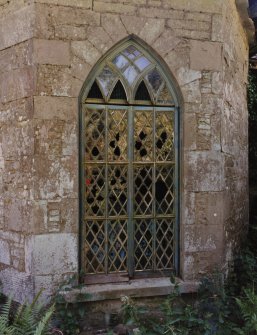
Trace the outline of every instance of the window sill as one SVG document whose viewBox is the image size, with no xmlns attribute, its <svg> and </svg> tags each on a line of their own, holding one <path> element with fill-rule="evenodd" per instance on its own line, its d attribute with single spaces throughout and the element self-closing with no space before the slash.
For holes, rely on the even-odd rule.
<svg viewBox="0 0 257 335">
<path fill-rule="evenodd" d="M 141 297 L 164 296 L 170 294 L 174 289 L 175 285 L 171 283 L 169 278 L 154 278 L 150 279 L 139 279 L 131 280 L 125 283 L 109 284 L 99 284 L 87 286 L 83 287 L 80 289 L 75 288 L 68 291 L 64 291 L 60 293 L 68 303 L 83 302 L 91 302 L 98 301 L 119 299 L 123 296 L 131 296 L 137 298 Z M 176 281 L 179 286 L 181 294 L 190 293 L 194 293 L 198 290 L 199 282 L 193 281 L 184 281 L 177 279 Z"/>
</svg>

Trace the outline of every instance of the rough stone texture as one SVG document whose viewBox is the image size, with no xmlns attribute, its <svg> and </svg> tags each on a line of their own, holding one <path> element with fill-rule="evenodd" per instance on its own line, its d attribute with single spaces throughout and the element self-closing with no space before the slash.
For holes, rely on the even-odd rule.
<svg viewBox="0 0 257 335">
<path fill-rule="evenodd" d="M 185 280 L 195 280 L 217 267 L 224 270 L 239 246 L 248 221 L 247 170 L 248 129 L 247 118 L 246 93 L 248 44 L 235 4 L 233 0 L 105 0 L 19 0 L 11 1 L 3 0 L 0 4 L 0 231 L 0 278 L 5 293 L 13 293 L 18 302 L 34 296 L 40 288 L 45 288 L 44 299 L 48 298 L 64 276 L 78 272 L 78 202 L 79 197 L 78 170 L 78 98 L 83 84 L 95 64 L 111 48 L 130 34 L 137 36 L 158 54 L 170 70 L 181 99 L 181 227 L 180 246 L 181 254 L 180 277 Z"/>
</svg>

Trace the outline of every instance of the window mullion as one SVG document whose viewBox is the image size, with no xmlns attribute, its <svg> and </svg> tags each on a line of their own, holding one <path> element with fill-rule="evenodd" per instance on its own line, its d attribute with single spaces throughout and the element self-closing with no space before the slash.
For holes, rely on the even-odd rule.
<svg viewBox="0 0 257 335">
<path fill-rule="evenodd" d="M 134 232 L 133 211 L 133 172 L 134 174 L 133 167 L 133 154 L 134 132 L 134 112 L 133 107 L 129 107 L 128 110 L 128 233 L 128 271 L 129 277 L 132 277 L 134 273 Z"/>
<path fill-rule="evenodd" d="M 109 257 L 108 244 L 109 240 L 108 231 L 108 215 L 109 217 L 108 208 L 108 182 L 109 184 L 108 175 L 108 106 L 106 106 L 105 109 L 105 224 L 105 273 L 108 274 L 108 261 Z"/>
</svg>

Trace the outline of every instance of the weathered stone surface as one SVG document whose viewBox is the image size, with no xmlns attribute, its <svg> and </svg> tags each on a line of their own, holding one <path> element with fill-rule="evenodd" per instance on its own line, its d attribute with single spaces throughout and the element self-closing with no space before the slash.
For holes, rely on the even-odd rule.
<svg viewBox="0 0 257 335">
<path fill-rule="evenodd" d="M 164 9 L 160 9 L 148 7 L 149 8 L 143 8 L 139 9 L 139 15 L 143 17 L 162 18 L 168 18 L 179 19 L 183 19 L 184 17 L 184 11 L 168 10 Z"/>
<path fill-rule="evenodd" d="M 212 0 L 197 0 L 193 1 L 187 0 L 163 0 L 164 7 L 177 9 L 181 10 L 185 10 L 195 12 L 219 13 L 223 12 L 222 11 L 223 5 L 223 1 L 221 0 L 216 0 L 215 2 Z"/>
<path fill-rule="evenodd" d="M 0 240 L 0 251 L 1 249 L 0 258 L 0 262 L 3 264 L 10 265 L 11 260 L 10 257 L 10 250 L 9 243 L 7 242 L 8 241 Z"/>
<path fill-rule="evenodd" d="M 93 0 L 75 0 L 77 1 L 69 0 L 35 0 L 36 3 L 52 4 L 62 6 L 80 7 L 90 9 L 88 8 L 92 8 L 92 4 Z"/>
<path fill-rule="evenodd" d="M 87 63 L 91 65 L 94 65 L 96 61 L 100 58 L 101 54 L 94 46 L 91 42 L 87 41 L 75 41 L 71 43 L 71 50 L 73 54 Z"/>
<path fill-rule="evenodd" d="M 6 17 L 1 18 L 0 23 L 0 51 L 11 46 L 19 43 L 29 39 L 33 37 L 33 27 L 35 19 L 34 6 L 30 5 L 14 12 Z"/>
<path fill-rule="evenodd" d="M 36 119 L 49 120 L 55 119 L 66 120 L 73 120 L 76 124 L 77 114 L 78 114 L 77 107 L 77 99 L 74 98 L 60 97 L 34 96 L 34 116 Z"/>
<path fill-rule="evenodd" d="M 112 45 L 113 42 L 112 41 L 110 37 L 102 27 L 89 27 L 87 31 L 87 37 L 88 39 L 92 44 L 94 46 L 99 50 L 102 52 L 106 52 Z"/>
<path fill-rule="evenodd" d="M 191 41 L 190 58 L 190 64 L 192 69 L 199 70 L 212 70 L 216 71 L 221 70 L 222 61 L 221 58 L 221 53 L 222 49 L 220 43 L 193 41 L 195 40 Z"/>
<path fill-rule="evenodd" d="M 147 21 L 140 32 L 139 35 L 143 40 L 150 44 L 154 42 L 157 38 L 163 32 L 164 28 L 165 21 L 164 20 L 152 19 L 148 19 Z"/>
<path fill-rule="evenodd" d="M 153 45 L 153 48 L 159 51 L 157 52 L 163 56 L 164 56 L 170 52 L 172 50 L 176 49 L 179 44 L 181 43 L 181 39 L 177 38 L 173 31 L 174 30 L 166 29 L 156 40 Z"/>
<path fill-rule="evenodd" d="M 33 40 L 34 62 L 37 63 L 42 64 L 65 65 L 69 65 L 70 63 L 70 47 L 69 43 L 56 40 L 45 40 L 35 39 Z"/>
<path fill-rule="evenodd" d="M 120 3 L 113 3 L 115 4 L 104 2 L 105 1 L 94 0 L 94 10 L 97 12 L 101 12 L 105 13 L 108 12 L 112 13 L 129 14 L 134 14 L 136 10 L 136 6 L 128 5 Z"/>
<path fill-rule="evenodd" d="M 63 233 L 59 234 L 53 234 L 48 234 L 38 235 L 34 236 L 34 244 L 33 261 L 34 273 L 37 275 L 51 275 L 56 273 L 60 273 L 72 272 L 77 271 L 77 252 L 78 248 L 77 241 L 77 236 L 74 234 Z"/>
<path fill-rule="evenodd" d="M 102 26 L 108 34 L 113 41 L 116 42 L 120 41 L 122 39 L 127 36 L 127 33 L 123 24 L 119 16 L 110 14 L 103 14 L 101 17 L 101 24 Z"/>
</svg>

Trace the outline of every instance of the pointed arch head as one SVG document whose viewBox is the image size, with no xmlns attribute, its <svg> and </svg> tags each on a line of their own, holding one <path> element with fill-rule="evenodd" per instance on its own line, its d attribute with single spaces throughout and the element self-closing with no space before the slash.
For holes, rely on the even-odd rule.
<svg viewBox="0 0 257 335">
<path fill-rule="evenodd" d="M 131 35 L 117 44 L 102 57 L 93 68 L 83 85 L 80 94 L 80 101 L 92 103 L 105 103 L 118 104 L 122 103 L 131 104 L 144 104 L 166 106 L 177 106 L 181 105 L 181 95 L 176 81 L 166 64 L 151 47 L 134 35 Z"/>
</svg>

